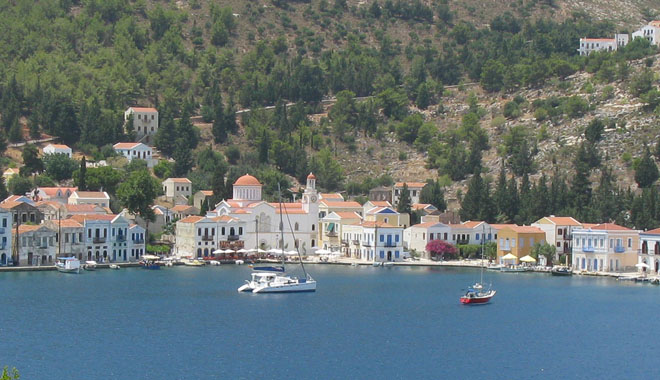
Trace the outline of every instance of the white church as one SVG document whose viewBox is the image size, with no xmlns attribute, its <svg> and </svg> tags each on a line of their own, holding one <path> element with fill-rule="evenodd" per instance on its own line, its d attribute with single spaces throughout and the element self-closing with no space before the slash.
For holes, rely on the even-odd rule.
<svg viewBox="0 0 660 380">
<path fill-rule="evenodd" d="M 286 203 L 269 203 L 262 200 L 262 184 L 253 176 L 246 174 L 237 179 L 233 186 L 233 199 L 220 201 L 208 216 L 221 216 L 226 215 L 244 222 L 246 226 L 245 245 L 247 249 L 261 248 L 266 250 L 273 248 L 288 250 L 299 248 L 301 254 L 311 254 L 316 250 L 318 241 L 318 232 L 319 198 L 315 184 L 316 178 L 311 172 L 307 178 L 306 186 L 301 201 Z M 280 215 L 283 219 L 284 243 L 281 247 L 280 220 Z"/>
</svg>

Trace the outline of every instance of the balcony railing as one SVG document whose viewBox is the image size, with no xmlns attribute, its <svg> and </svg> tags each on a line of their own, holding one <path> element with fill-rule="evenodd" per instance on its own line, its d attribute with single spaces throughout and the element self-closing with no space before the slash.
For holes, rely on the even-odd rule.
<svg viewBox="0 0 660 380">
<path fill-rule="evenodd" d="M 385 247 L 396 247 L 397 245 L 397 243 L 393 242 L 386 242 L 382 245 Z"/>
<path fill-rule="evenodd" d="M 0 227 L 0 234 L 4 234 L 5 232 L 5 228 L 4 227 Z"/>
<path fill-rule="evenodd" d="M 202 235 L 202 240 L 205 241 L 211 241 L 213 240 L 213 236 L 211 235 L 204 235 L 203 237 Z"/>
<path fill-rule="evenodd" d="M 615 246 L 614 251 L 614 252 L 619 253 L 624 253 L 625 251 L 625 247 L 621 246 Z"/>
<path fill-rule="evenodd" d="M 124 242 L 126 241 L 126 237 L 123 235 L 118 235 L 116 239 L 117 242 Z"/>
<path fill-rule="evenodd" d="M 94 237 L 93 239 L 93 243 L 95 244 L 104 243 L 106 242 L 106 238 L 104 237 Z"/>
<path fill-rule="evenodd" d="M 359 245 L 360 243 L 360 241 L 355 239 L 353 241 L 352 239 L 352 244 L 355 245 Z M 368 245 L 365 243 L 365 244 L 362 245 L 366 246 L 370 246 Z"/>
<path fill-rule="evenodd" d="M 337 236 L 337 232 L 331 231 L 329 232 L 328 233 L 327 231 L 326 236 L 331 237 L 335 237 Z"/>
<path fill-rule="evenodd" d="M 142 244 L 144 243 L 144 239 L 142 238 L 135 238 L 137 239 L 133 239 L 133 243 L 138 244 Z"/>
<path fill-rule="evenodd" d="M 593 253 L 594 251 L 594 247 L 590 246 L 586 246 L 588 247 L 583 247 L 582 250 L 583 252 L 588 253 Z"/>
<path fill-rule="evenodd" d="M 228 241 L 236 241 L 240 239 L 240 236 L 238 235 L 228 235 L 227 238 Z"/>
<path fill-rule="evenodd" d="M 341 244 L 341 246 L 346 247 L 348 247 L 348 242 L 346 241 L 342 241 Z"/>
</svg>

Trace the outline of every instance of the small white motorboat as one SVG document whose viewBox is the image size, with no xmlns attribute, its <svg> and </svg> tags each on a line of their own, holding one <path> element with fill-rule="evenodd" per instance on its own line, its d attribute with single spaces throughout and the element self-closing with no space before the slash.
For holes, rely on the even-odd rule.
<svg viewBox="0 0 660 380">
<path fill-rule="evenodd" d="M 117 264 L 110 264 L 109 267 L 111 269 L 120 269 L 120 266 Z"/>
<path fill-rule="evenodd" d="M 242 260 L 235 260 L 235 264 L 238 265 L 243 265 L 244 263 L 244 261 Z"/>
<path fill-rule="evenodd" d="M 97 262 L 92 260 L 93 261 L 86 261 L 84 265 L 83 264 L 83 269 L 87 270 L 88 271 L 93 271 L 95 270 L 97 266 Z"/>
<path fill-rule="evenodd" d="M 81 266 L 80 262 L 77 258 L 73 257 L 58 257 L 57 260 L 56 267 L 59 272 L 66 273 L 72 273 L 79 274 Z"/>
<path fill-rule="evenodd" d="M 383 262 L 382 266 L 383 265 L 385 267 L 390 267 L 394 266 L 394 262 Z"/>
<path fill-rule="evenodd" d="M 209 263 L 210 265 L 215 266 L 219 266 L 221 265 L 220 261 L 216 260 L 210 260 Z"/>
</svg>

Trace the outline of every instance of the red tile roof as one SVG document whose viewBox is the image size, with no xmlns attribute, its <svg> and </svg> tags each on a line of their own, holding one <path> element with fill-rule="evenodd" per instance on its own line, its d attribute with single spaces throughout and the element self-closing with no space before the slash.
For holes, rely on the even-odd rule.
<svg viewBox="0 0 660 380">
<path fill-rule="evenodd" d="M 233 185 L 236 186 L 260 186 L 262 185 L 258 180 L 257 178 L 246 173 L 246 174 L 240 177 L 235 181 Z"/>
<path fill-rule="evenodd" d="M 171 181 L 177 183 L 191 183 L 191 181 L 189 179 L 185 178 L 169 178 L 164 181 Z"/>
<path fill-rule="evenodd" d="M 183 223 L 195 223 L 199 221 L 204 218 L 202 216 L 198 216 L 194 215 L 193 216 L 189 216 L 178 221 L 178 222 Z"/>
<path fill-rule="evenodd" d="M 437 225 L 441 225 L 444 223 L 433 221 L 429 222 L 420 223 L 412 226 L 410 227 L 423 228 L 427 228 L 432 227 Z"/>
<path fill-rule="evenodd" d="M 129 107 L 136 112 L 158 112 L 157 109 L 149 107 Z"/>
<path fill-rule="evenodd" d="M 396 188 L 401 188 L 406 184 L 408 188 L 423 188 L 427 184 L 423 182 L 397 182 L 395 185 Z"/>
<path fill-rule="evenodd" d="M 56 197 L 57 195 L 57 191 L 61 191 L 63 197 L 65 195 L 67 190 L 73 193 L 73 192 L 78 190 L 78 188 L 76 187 L 38 187 L 38 191 L 42 192 L 51 197 Z"/>
<path fill-rule="evenodd" d="M 542 230 L 537 227 L 529 226 L 523 226 L 514 225 L 506 227 L 518 233 L 539 233 L 546 234 Z"/>
<path fill-rule="evenodd" d="M 557 225 L 577 226 L 581 226 L 582 224 L 575 219 L 571 217 L 557 217 L 549 216 L 551 217 L 546 217 L 544 218 L 552 222 Z"/>
<path fill-rule="evenodd" d="M 116 216 L 117 215 L 109 214 L 80 214 L 76 215 L 72 215 L 70 219 L 73 219 L 83 224 L 85 220 L 103 220 L 112 221 Z"/>
<path fill-rule="evenodd" d="M 320 202 L 324 204 L 328 207 L 339 208 L 361 208 L 362 206 L 358 203 L 354 201 L 329 201 L 323 200 Z"/>
<path fill-rule="evenodd" d="M 595 225 L 594 227 L 590 227 L 594 230 L 599 230 L 618 231 L 633 231 L 632 229 L 625 227 L 612 223 L 603 223 L 601 224 Z"/>
<path fill-rule="evenodd" d="M 122 143 L 117 143 L 113 145 L 113 148 L 118 149 L 132 149 L 136 147 L 142 143 L 132 142 L 120 142 Z"/>
<path fill-rule="evenodd" d="M 580 38 L 580 41 L 591 42 L 610 42 L 614 43 L 615 41 L 615 39 L 611 38 Z"/>
<path fill-rule="evenodd" d="M 464 226 L 464 227 L 471 228 L 475 228 L 485 222 L 481 221 L 466 221 L 460 224 Z"/>
<path fill-rule="evenodd" d="M 357 213 L 353 212 L 345 212 L 339 211 L 341 212 L 335 212 L 340 218 L 345 219 L 361 219 L 361 218 Z"/>
</svg>

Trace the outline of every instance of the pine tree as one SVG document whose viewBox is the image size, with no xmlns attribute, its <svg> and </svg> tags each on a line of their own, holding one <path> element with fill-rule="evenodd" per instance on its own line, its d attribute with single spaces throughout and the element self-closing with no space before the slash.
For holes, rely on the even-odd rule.
<svg viewBox="0 0 660 380">
<path fill-rule="evenodd" d="M 269 159 L 270 141 L 268 131 L 264 128 L 262 132 L 261 138 L 259 142 L 259 149 L 258 147 L 259 155 L 259 163 L 268 163 Z"/>
<path fill-rule="evenodd" d="M 87 190 L 86 181 L 86 158 L 84 155 L 81 160 L 80 167 L 78 175 L 78 187 L 80 191 L 85 191 Z"/>
<path fill-rule="evenodd" d="M 180 138 L 176 140 L 173 156 L 174 161 L 175 159 L 174 168 L 174 174 L 181 177 L 185 176 L 192 168 L 194 163 L 192 157 L 190 148 L 187 146 L 187 142 Z"/>
<path fill-rule="evenodd" d="M 154 142 L 156 146 L 164 155 L 168 156 L 172 156 L 175 148 L 176 134 L 175 128 L 175 124 L 172 118 L 164 114 L 164 119 L 160 119 L 160 125 L 154 139 Z"/>
<path fill-rule="evenodd" d="M 10 141 L 15 143 L 20 141 L 23 140 L 23 135 L 20 123 L 19 122 L 18 118 L 15 118 L 11 123 L 8 136 Z"/>
<path fill-rule="evenodd" d="M 504 163 L 502 160 L 499 174 L 495 192 L 494 197 L 494 201 L 497 208 L 497 217 L 498 221 L 508 221 L 507 210 L 507 205 L 509 194 L 508 194 L 506 174 Z"/>
<path fill-rule="evenodd" d="M 572 178 L 570 189 L 570 197 L 572 200 L 572 205 L 576 213 L 575 217 L 579 220 L 588 220 L 589 211 L 588 210 L 590 205 L 591 197 L 590 169 L 587 163 L 580 160 L 574 160 L 575 174 Z"/>
<path fill-rule="evenodd" d="M 401 190 L 400 195 L 397 206 L 397 211 L 400 213 L 405 213 L 410 214 L 411 212 L 411 202 L 410 193 L 408 189 L 408 187 L 406 183 L 404 183 L 403 187 Z"/>
<path fill-rule="evenodd" d="M 7 198 L 9 194 L 6 186 L 5 179 L 4 177 L 0 177 L 0 199 L 4 199 L 3 200 Z"/>
<path fill-rule="evenodd" d="M 461 202 L 461 207 L 460 214 L 461 220 L 478 220 L 481 214 L 480 206 L 484 192 L 484 184 L 480 173 L 475 173 L 468 183 L 468 187 L 466 193 Z"/>
<path fill-rule="evenodd" d="M 645 150 L 643 155 L 635 171 L 635 180 L 640 188 L 646 188 L 651 187 L 660 176 L 657 165 L 655 163 L 652 157 L 648 146 L 645 146 Z"/>
</svg>

